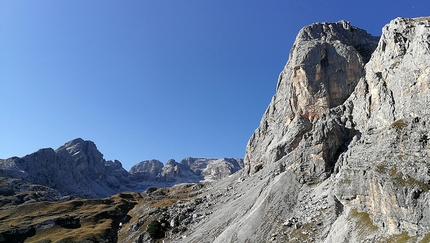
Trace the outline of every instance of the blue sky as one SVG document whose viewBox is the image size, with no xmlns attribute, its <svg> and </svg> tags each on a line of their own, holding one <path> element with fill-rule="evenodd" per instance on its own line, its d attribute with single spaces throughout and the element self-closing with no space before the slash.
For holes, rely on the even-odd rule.
<svg viewBox="0 0 430 243">
<path fill-rule="evenodd" d="M 126 169 L 145 159 L 158 159 L 164 162 L 171 158 L 178 160 L 187 157 L 244 157 L 247 141 L 258 126 L 261 118 L 274 93 L 278 76 L 286 63 L 290 49 L 297 33 L 303 26 L 316 22 L 332 22 L 344 19 L 374 35 L 380 35 L 382 27 L 395 17 L 414 17 L 430 15 L 430 1 L 324 1 L 320 0 L 272 1 L 234 1 L 178 0 L 78 1 L 24 1 L 6 0 L 0 2 L 0 158 L 25 155 L 46 147 L 56 148 L 77 137 L 94 141 L 107 160 L 119 159 Z"/>
</svg>

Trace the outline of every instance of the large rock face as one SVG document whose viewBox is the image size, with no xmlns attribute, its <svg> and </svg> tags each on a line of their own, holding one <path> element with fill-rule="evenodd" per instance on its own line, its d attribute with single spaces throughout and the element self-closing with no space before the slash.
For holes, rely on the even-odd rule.
<svg viewBox="0 0 430 243">
<path fill-rule="evenodd" d="M 280 75 L 276 92 L 261 121 L 260 127 L 254 133 L 248 143 L 245 160 L 247 173 L 252 173 L 263 164 L 277 161 L 291 151 L 299 144 L 303 134 L 311 130 L 313 122 L 318 119 L 329 109 L 342 104 L 350 95 L 360 79 L 364 74 L 364 66 L 377 44 L 378 38 L 371 36 L 365 31 L 352 26 L 346 20 L 335 23 L 318 23 L 303 28 L 299 33 L 291 50 L 289 60 Z"/>
<path fill-rule="evenodd" d="M 222 181 L 209 192 L 209 196 L 218 190 L 217 199 L 212 201 L 211 215 L 194 227 L 185 239 L 172 239 L 181 242 L 416 242 L 430 242 L 430 146 L 429 142 L 430 104 L 430 18 L 403 19 L 397 18 L 384 27 L 382 35 L 376 46 L 375 38 L 343 21 L 330 24 L 314 24 L 300 31 L 286 67 L 280 75 L 277 92 L 264 115 L 260 126 L 250 140 L 247 149 L 244 174 Z"/>
</svg>

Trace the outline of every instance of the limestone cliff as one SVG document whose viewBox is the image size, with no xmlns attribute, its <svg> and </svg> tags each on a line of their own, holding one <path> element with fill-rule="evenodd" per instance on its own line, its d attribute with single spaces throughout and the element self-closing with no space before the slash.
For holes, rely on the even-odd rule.
<svg viewBox="0 0 430 243">
<path fill-rule="evenodd" d="M 284 69 L 280 74 L 276 92 L 262 119 L 259 127 L 252 136 L 248 144 L 245 159 L 246 171 L 251 174 L 259 167 L 278 160 L 296 148 L 305 133 L 312 129 L 312 123 L 319 119 L 326 111 L 341 104 L 350 96 L 358 82 L 364 75 L 364 66 L 377 44 L 378 38 L 371 36 L 365 31 L 352 26 L 346 20 L 335 23 L 318 23 L 303 28 L 299 33 L 291 50 L 289 59 Z"/>
<path fill-rule="evenodd" d="M 417 18 L 413 19 L 397 18 L 384 27 L 379 41 L 346 22 L 312 24 L 300 31 L 290 54 L 290 58 L 278 81 L 277 91 L 262 119 L 260 126 L 249 141 L 245 161 L 245 172 L 228 180 L 221 181 L 209 192 L 212 196 L 215 190 L 222 192 L 211 203 L 211 213 L 206 220 L 197 224 L 181 242 L 420 242 L 430 242 L 430 149 L 429 138 L 430 108 L 430 18 Z"/>
</svg>

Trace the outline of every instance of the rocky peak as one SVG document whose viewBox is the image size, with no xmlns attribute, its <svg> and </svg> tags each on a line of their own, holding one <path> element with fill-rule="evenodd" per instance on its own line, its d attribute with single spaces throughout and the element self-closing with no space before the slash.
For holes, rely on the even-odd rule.
<svg viewBox="0 0 430 243">
<path fill-rule="evenodd" d="M 378 37 L 373 37 L 369 35 L 366 31 L 351 25 L 349 21 L 342 20 L 334 23 L 327 23 L 325 22 L 312 24 L 301 29 L 298 35 L 297 34 L 296 43 L 298 40 L 307 41 L 337 42 L 340 42 L 346 45 L 354 47 L 359 53 L 365 62 L 368 62 L 372 53 L 374 50 L 375 44 L 378 40 Z"/>
<path fill-rule="evenodd" d="M 106 161 L 94 142 L 78 138 L 64 144 L 57 149 L 45 148 L 21 158 L 15 157 L 0 161 L 0 177 L 21 179 L 25 183 L 42 185 L 56 190 L 59 195 L 73 195 L 86 198 L 97 198 L 107 196 L 124 191 L 143 191 L 149 187 L 163 187 L 172 186 L 179 183 L 197 183 L 207 180 L 217 180 L 232 174 L 243 167 L 238 164 L 243 164 L 242 159 L 221 159 L 187 158 L 178 163 L 174 160 L 169 160 L 165 165 L 158 160 L 145 160 L 133 166 L 128 173 L 124 168 L 119 160 Z M 206 168 L 210 165 L 210 169 Z"/>
<path fill-rule="evenodd" d="M 153 159 L 151 160 L 146 160 L 139 163 L 131 167 L 130 171 L 128 171 L 132 174 L 138 174 L 141 176 L 145 177 L 145 179 L 154 179 L 156 175 L 157 175 L 161 172 L 163 167 L 163 163 L 158 160 Z"/>
<path fill-rule="evenodd" d="M 178 164 L 174 159 L 170 159 L 165 165 L 157 160 L 144 161 L 132 167 L 130 171 L 132 177 L 138 180 L 146 180 L 149 178 L 161 183 L 166 183 L 166 185 L 172 185 L 180 183 L 196 183 L 208 180 L 209 181 L 218 180 L 234 173 L 243 167 L 243 159 L 223 158 L 219 159 L 197 158 L 188 157 L 183 159 Z"/>
<path fill-rule="evenodd" d="M 430 79 L 430 17 L 413 19 L 397 18 L 384 27 L 380 41 L 355 29 L 346 22 L 316 24 L 303 28 L 296 39 L 288 61 L 278 80 L 277 91 L 263 117 L 260 126 L 249 140 L 245 160 L 245 173 L 220 181 L 205 197 L 210 197 L 217 189 L 221 194 L 219 198 L 211 201 L 214 211 L 185 238 L 176 237 L 172 242 L 429 242 L 430 236 L 430 170 L 429 115 Z M 363 49 L 374 50 L 367 64 L 362 52 Z M 357 49 L 357 42 L 361 40 L 362 46 Z M 355 40 L 354 34 L 364 34 Z"/>
<path fill-rule="evenodd" d="M 73 140 L 66 143 L 55 151 L 60 158 L 59 163 L 63 163 L 68 166 L 75 168 L 82 174 L 92 179 L 96 179 L 103 175 L 105 168 L 105 161 L 102 154 L 97 148 L 93 141 L 85 140 L 78 138 Z"/>
<path fill-rule="evenodd" d="M 343 103 L 351 94 L 359 81 L 365 74 L 364 67 L 370 55 L 377 46 L 378 38 L 370 35 L 364 30 L 352 26 L 346 21 L 340 21 L 335 23 L 317 23 L 303 28 L 299 33 L 291 50 L 289 60 L 280 75 L 277 86 L 277 90 L 262 119 L 260 125 L 249 140 L 245 157 L 245 168 L 247 173 L 253 173 L 263 164 L 277 161 L 290 152 L 299 144 L 303 134 L 311 130 L 314 122 L 320 118 L 324 112 Z"/>
</svg>

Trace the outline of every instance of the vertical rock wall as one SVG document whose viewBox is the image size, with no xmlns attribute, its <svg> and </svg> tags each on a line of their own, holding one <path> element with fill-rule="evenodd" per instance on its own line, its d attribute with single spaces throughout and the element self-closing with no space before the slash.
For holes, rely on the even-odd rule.
<svg viewBox="0 0 430 243">
<path fill-rule="evenodd" d="M 318 23 L 303 28 L 299 33 L 291 50 L 289 60 L 280 75 L 276 92 L 263 117 L 259 126 L 250 139 L 247 146 L 245 158 L 245 171 L 252 174 L 266 163 L 271 163 L 280 159 L 297 147 L 304 134 L 312 129 L 313 123 L 321 117 L 324 112 L 343 103 L 352 93 L 360 78 L 364 76 L 364 66 L 377 44 L 378 38 L 371 36 L 365 31 L 352 26 L 347 21 L 340 21 L 336 23 Z"/>
</svg>

